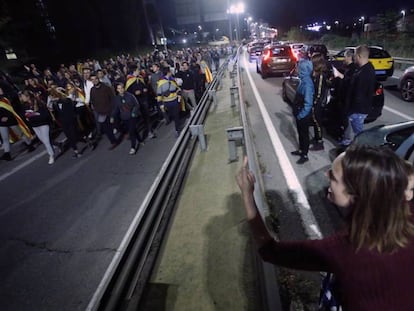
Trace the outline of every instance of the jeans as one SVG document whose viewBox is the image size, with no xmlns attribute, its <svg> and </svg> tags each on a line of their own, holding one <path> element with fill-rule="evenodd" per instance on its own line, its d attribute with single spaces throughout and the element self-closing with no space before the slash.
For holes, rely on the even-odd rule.
<svg viewBox="0 0 414 311">
<path fill-rule="evenodd" d="M 36 135 L 40 141 L 44 144 L 49 155 L 50 156 L 54 156 L 54 151 L 50 140 L 49 131 L 50 130 L 49 125 L 40 125 L 42 126 L 32 127 Z"/>
<path fill-rule="evenodd" d="M 368 114 L 364 114 L 354 113 L 355 114 L 351 114 L 348 118 L 348 125 L 345 131 L 343 141 L 342 139 L 342 144 L 349 145 L 352 141 L 353 137 L 352 136 L 351 128 L 352 129 L 354 136 L 354 137 L 360 133 L 363 129 L 364 125 L 364 120 L 366 119 L 367 115 Z"/>
</svg>

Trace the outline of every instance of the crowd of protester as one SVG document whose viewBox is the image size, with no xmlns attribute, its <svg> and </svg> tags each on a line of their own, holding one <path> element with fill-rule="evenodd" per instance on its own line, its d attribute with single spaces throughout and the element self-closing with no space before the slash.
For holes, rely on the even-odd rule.
<svg viewBox="0 0 414 311">
<path fill-rule="evenodd" d="M 40 69 L 34 64 L 24 66 L 26 74 L 22 86 L 18 86 L 13 82 L 13 78 L 4 73 L 0 74 L 0 120 L 1 146 L 4 151 L 0 159 L 8 161 L 13 159 L 10 151 L 11 143 L 22 140 L 29 152 L 35 150 L 35 142 L 40 141 L 45 147 L 49 156 L 48 164 L 53 164 L 57 155 L 66 147 L 72 149 L 74 158 L 80 157 L 82 152 L 77 145 L 82 143 L 94 150 L 104 134 L 110 142 L 110 150 L 114 150 L 127 136 L 131 144 L 129 154 L 134 155 L 142 143 L 147 139 L 156 138 L 156 125 L 174 123 L 175 136 L 179 136 L 187 118 L 198 103 L 212 79 L 212 72 L 218 70 L 221 58 L 233 52 L 232 46 L 225 47 L 185 48 L 174 51 L 157 49 L 145 55 L 121 55 L 101 61 L 90 59 L 66 65 L 62 63 L 56 71 L 49 67 Z M 56 135 L 64 132 L 64 144 L 55 143 Z"/>
</svg>

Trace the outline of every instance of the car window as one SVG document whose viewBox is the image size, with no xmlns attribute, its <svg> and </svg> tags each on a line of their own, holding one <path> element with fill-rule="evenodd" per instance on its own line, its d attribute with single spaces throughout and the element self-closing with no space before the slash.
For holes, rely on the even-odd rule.
<svg viewBox="0 0 414 311">
<path fill-rule="evenodd" d="M 339 52 L 336 54 L 336 57 L 344 57 L 344 54 L 346 50 L 343 50 Z"/>
<path fill-rule="evenodd" d="M 299 49 L 303 47 L 303 44 L 294 44 L 290 47 L 292 47 L 292 49 Z"/>
<path fill-rule="evenodd" d="M 264 45 L 256 45 L 252 47 L 251 50 L 252 51 L 259 51 L 263 49 Z"/>
<path fill-rule="evenodd" d="M 414 128 L 410 127 L 412 128 L 409 128 L 394 132 L 388 135 L 386 140 L 391 144 L 391 148 L 395 151 L 407 138 L 413 134 Z"/>
<path fill-rule="evenodd" d="M 370 49 L 370 53 L 369 58 L 373 59 L 374 58 L 388 58 L 392 57 L 390 55 L 387 51 L 381 49 L 371 48 Z"/>
<path fill-rule="evenodd" d="M 272 51 L 273 56 L 290 56 L 290 49 L 286 47 L 274 47 L 273 46 Z"/>
</svg>

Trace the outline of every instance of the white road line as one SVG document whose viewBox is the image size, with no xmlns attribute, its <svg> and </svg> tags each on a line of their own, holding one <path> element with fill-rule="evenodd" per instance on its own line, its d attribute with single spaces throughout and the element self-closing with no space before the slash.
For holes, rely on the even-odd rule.
<svg viewBox="0 0 414 311">
<path fill-rule="evenodd" d="M 311 208 L 304 191 L 292 166 L 285 150 L 282 144 L 278 134 L 273 125 L 273 123 L 260 95 L 248 69 L 246 70 L 251 86 L 264 120 L 264 122 L 270 137 L 274 151 L 279 161 L 280 166 L 286 180 L 289 189 L 296 201 L 295 204 L 299 212 L 305 230 L 309 238 L 314 239 L 319 239 L 323 237 L 320 229 L 312 212 Z M 246 58 L 243 56 L 244 66 L 246 69 L 247 65 Z"/>
<path fill-rule="evenodd" d="M 403 118 L 407 120 L 412 120 L 414 119 L 413 117 L 406 114 L 400 112 L 392 108 L 385 106 L 382 108 L 390 112 Z"/>
<path fill-rule="evenodd" d="M 2 175 L 0 175 L 0 182 L 2 181 L 13 174 L 19 171 L 33 162 L 38 159 L 45 155 L 47 153 L 46 149 L 38 154 L 31 157 L 31 158 L 17 166 L 10 171 Z"/>
</svg>

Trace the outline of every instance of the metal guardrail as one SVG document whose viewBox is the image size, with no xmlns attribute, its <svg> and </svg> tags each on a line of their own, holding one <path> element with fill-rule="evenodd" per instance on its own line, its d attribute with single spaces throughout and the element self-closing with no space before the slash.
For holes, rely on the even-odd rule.
<svg viewBox="0 0 414 311">
<path fill-rule="evenodd" d="M 414 65 L 414 59 L 409 58 L 393 57 L 395 62 L 403 65 Z"/>
<path fill-rule="evenodd" d="M 244 132 L 244 144 L 245 152 L 248 158 L 249 169 L 255 174 L 257 186 L 255 187 L 254 194 L 256 205 L 263 219 L 267 216 L 269 209 L 265 198 L 264 189 L 265 189 L 261 171 L 260 170 L 259 161 L 254 147 L 251 128 L 245 105 L 243 85 L 240 66 L 239 65 L 242 48 L 239 48 L 236 62 L 237 78 L 238 98 L 240 109 L 241 122 Z M 262 299 L 262 305 L 264 310 L 273 311 L 277 311 L 282 310 L 280 301 L 278 284 L 276 276 L 277 274 L 275 266 L 265 262 L 257 254 L 256 261 L 260 283 Z"/>
<path fill-rule="evenodd" d="M 152 270 L 154 264 L 178 196 L 189 164 L 196 145 L 197 139 L 192 139 L 190 126 L 204 124 L 210 106 L 214 99 L 214 94 L 227 67 L 229 59 L 227 59 L 217 72 L 212 82 L 201 98 L 195 110 L 163 165 L 160 172 L 139 209 L 134 221 L 134 227 L 129 229 L 129 235 L 123 243 L 124 247 L 120 250 L 111 264 L 112 268 L 108 270 L 86 310 L 138 310 L 141 297 Z"/>
</svg>

